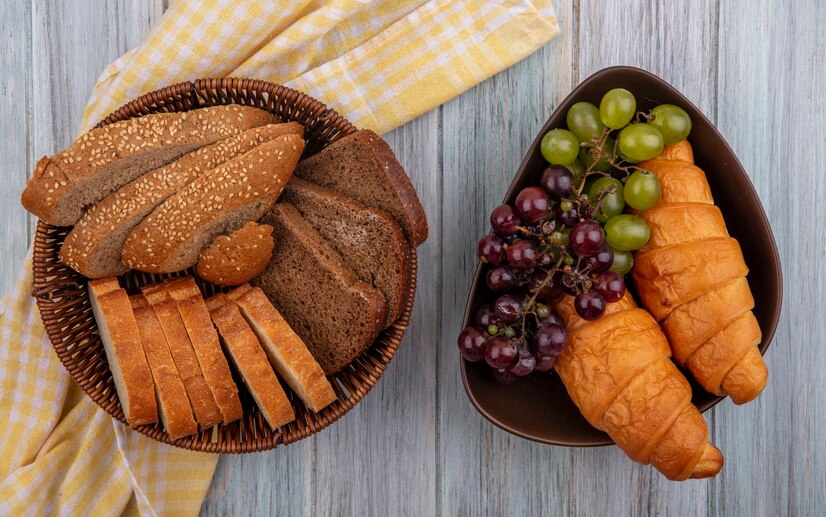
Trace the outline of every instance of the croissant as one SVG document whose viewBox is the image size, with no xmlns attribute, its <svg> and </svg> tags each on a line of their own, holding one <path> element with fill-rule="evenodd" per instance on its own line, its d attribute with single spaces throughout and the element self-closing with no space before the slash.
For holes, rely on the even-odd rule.
<svg viewBox="0 0 826 517">
<path fill-rule="evenodd" d="M 672 481 L 714 476 L 723 466 L 723 458 L 719 450 L 708 442 L 708 432 L 705 420 L 691 401 L 692 392 L 689 384 L 670 359 L 668 342 L 656 322 L 646 310 L 637 307 L 630 295 L 626 294 L 620 301 L 610 304 L 602 317 L 594 321 L 583 320 L 576 313 L 570 295 L 555 306 L 567 325 L 569 344 L 556 361 L 555 368 L 573 401 L 590 424 L 606 432 L 631 459 L 644 464 L 650 463 Z"/>
<path fill-rule="evenodd" d="M 665 148 L 656 158 L 640 164 L 640 168 L 651 171 L 660 179 L 661 199 L 653 208 L 638 213 L 648 224 L 651 234 L 647 245 L 636 253 L 632 276 L 642 303 L 661 324 L 671 346 L 675 361 L 681 366 L 687 366 L 700 385 L 711 393 L 730 396 L 735 403 L 743 404 L 757 397 L 767 384 L 768 370 L 757 347 L 761 340 L 761 331 L 753 313 L 754 301 L 746 277 L 748 271 L 738 242 L 729 236 L 720 210 L 716 207 L 703 171 L 693 163 L 693 152 L 689 143 L 684 141 Z"/>
</svg>

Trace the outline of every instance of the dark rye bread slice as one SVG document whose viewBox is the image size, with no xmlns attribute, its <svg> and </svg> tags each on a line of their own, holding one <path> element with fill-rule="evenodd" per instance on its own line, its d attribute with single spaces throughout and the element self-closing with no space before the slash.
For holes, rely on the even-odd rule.
<svg viewBox="0 0 826 517">
<path fill-rule="evenodd" d="M 408 266 L 410 246 L 400 226 L 384 212 L 368 207 L 326 188 L 295 178 L 287 185 L 280 199 L 294 206 L 315 229 L 344 259 L 361 280 L 380 290 L 387 301 L 388 311 L 385 326 L 389 326 L 400 317 L 406 301 L 410 272 Z"/>
<path fill-rule="evenodd" d="M 121 255 L 122 261 L 131 268 L 146 272 L 161 273 L 180 271 L 196 264 L 202 250 L 219 235 L 231 233 L 244 226 L 247 222 L 257 220 L 269 210 L 289 180 L 304 148 L 304 141 L 302 135 L 288 134 L 265 143 L 201 176 L 162 203 L 134 229 L 125 242 Z"/>
<path fill-rule="evenodd" d="M 401 225 L 410 241 L 417 246 L 426 240 L 428 232 L 426 216 L 412 183 L 387 143 L 371 130 L 360 130 L 333 143 L 315 155 L 300 162 L 295 173 L 297 177 L 334 190 L 367 206 L 385 211 Z"/>
<path fill-rule="evenodd" d="M 206 108 L 180 113 L 166 113 L 154 114 L 115 123 L 89 131 L 64 150 L 38 161 L 36 168 L 21 197 L 22 204 L 30 212 L 49 224 L 66 227 L 76 223 L 86 207 L 96 203 L 112 192 L 149 171 L 171 162 L 189 152 L 251 128 L 278 122 L 275 116 L 256 108 L 232 105 Z"/>
<path fill-rule="evenodd" d="M 89 209 L 81 218 L 66 238 L 60 251 L 61 260 L 86 277 L 97 278 L 120 275 L 130 269 L 121 261 L 121 253 L 127 237 L 144 218 L 166 199 L 202 175 L 266 142 L 285 134 L 303 134 L 303 126 L 294 122 L 285 124 L 274 124 L 257 127 L 185 155 L 174 162 L 144 175 L 111 194 Z"/>
<path fill-rule="evenodd" d="M 361 281 L 345 262 L 300 214 L 292 205 L 281 203 L 274 206 L 263 218 L 261 222 L 271 225 L 276 243 L 272 259 L 264 272 L 254 281 L 282 314 L 289 325 L 301 338 L 327 374 L 331 374 L 341 370 L 368 348 L 384 326 L 387 308 L 382 294 L 371 286 Z"/>
</svg>

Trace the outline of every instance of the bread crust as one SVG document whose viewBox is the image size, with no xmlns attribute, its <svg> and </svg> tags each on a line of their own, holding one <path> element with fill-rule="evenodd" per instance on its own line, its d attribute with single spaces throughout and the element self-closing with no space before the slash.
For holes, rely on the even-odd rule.
<svg viewBox="0 0 826 517">
<path fill-rule="evenodd" d="M 239 296 L 228 295 L 238 305 L 242 314 L 258 338 L 272 365 L 281 377 L 305 403 L 312 411 L 317 412 L 336 400 L 336 394 L 320 366 L 301 339 L 291 328 L 259 287 L 243 289 Z"/>
<path fill-rule="evenodd" d="M 180 151 L 177 156 L 250 128 L 276 122 L 277 118 L 262 110 L 251 107 L 231 105 L 206 108 L 180 113 L 165 113 L 153 114 L 114 123 L 85 133 L 66 149 L 51 156 L 41 158 L 21 197 L 22 204 L 30 212 L 49 224 L 67 226 L 76 223 L 82 213 L 82 207 L 71 207 L 58 210 L 59 203 L 85 180 L 91 176 L 126 159 L 163 147 L 177 147 Z M 103 192 L 93 203 L 103 198 L 109 192 Z"/>
<path fill-rule="evenodd" d="M 223 294 L 219 294 L 207 299 L 207 305 L 210 310 L 210 315 L 220 334 L 228 355 L 236 368 L 263 415 L 274 430 L 296 419 L 294 411 L 271 366 L 268 359 L 257 338 L 236 305 Z"/>
<path fill-rule="evenodd" d="M 241 228 L 227 235 L 218 236 L 208 247 L 201 251 L 196 267 L 196 271 L 201 278 L 216 285 L 227 286 L 234 286 L 244 284 L 260 274 L 266 267 L 272 255 L 274 244 L 272 233 L 272 226 L 249 222 Z"/>
<path fill-rule="evenodd" d="M 195 265 L 202 249 L 211 242 L 215 234 L 225 233 L 219 226 L 222 220 L 240 208 L 252 206 L 253 213 L 251 219 L 257 219 L 271 207 L 288 181 L 304 148 L 302 136 L 292 134 L 282 136 L 261 145 L 200 177 L 166 200 L 135 228 L 124 244 L 122 259 L 127 266 L 142 271 L 158 273 L 179 271 Z"/>
<path fill-rule="evenodd" d="M 194 350 L 204 378 L 221 413 L 224 425 L 239 419 L 244 415 L 238 394 L 238 389 L 233 379 L 227 360 L 222 351 L 218 336 L 199 288 L 191 276 L 167 281 L 166 287 L 172 299 L 176 301 L 178 309 Z"/>
<path fill-rule="evenodd" d="M 139 336 L 137 324 L 126 291 L 120 287 L 115 277 L 89 281 L 88 289 L 91 305 L 103 344 L 110 370 L 113 376 L 115 385 L 127 422 L 133 426 L 157 422 L 158 414 L 151 371 Z"/>
</svg>

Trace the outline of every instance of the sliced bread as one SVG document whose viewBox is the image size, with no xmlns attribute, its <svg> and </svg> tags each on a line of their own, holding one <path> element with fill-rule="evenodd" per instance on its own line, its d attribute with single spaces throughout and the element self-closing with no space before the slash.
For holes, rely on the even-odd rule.
<svg viewBox="0 0 826 517">
<path fill-rule="evenodd" d="M 136 227 L 124 243 L 121 260 L 129 267 L 148 272 L 161 273 L 179 271 L 195 265 L 202 250 L 218 235 L 230 233 L 240 228 L 247 222 L 259 219 L 274 204 L 290 177 L 305 145 L 301 135 L 289 134 L 265 143 L 201 176 L 162 203 Z"/>
<path fill-rule="evenodd" d="M 207 281 L 222 286 L 235 286 L 243 284 L 260 274 L 266 267 L 271 257 L 274 245 L 271 226 L 248 222 L 241 228 L 228 235 L 220 235 L 206 248 L 200 253 L 196 269 L 198 276 Z"/>
<path fill-rule="evenodd" d="M 255 334 L 276 371 L 311 410 L 317 412 L 336 400 L 336 394 L 319 364 L 313 357 L 300 337 L 296 335 L 281 315 L 259 287 L 249 289 L 241 288 L 229 293 L 228 297 L 236 303 Z"/>
<path fill-rule="evenodd" d="M 196 433 L 198 429 L 185 388 L 171 354 L 168 343 L 159 320 L 153 309 L 141 294 L 130 297 L 141 340 L 152 374 L 158 407 L 162 423 L 167 432 L 173 440 Z"/>
<path fill-rule="evenodd" d="M 67 236 L 60 251 L 61 260 L 85 276 L 91 278 L 119 275 L 130 269 L 121 261 L 121 254 L 126 238 L 142 220 L 167 198 L 209 171 L 251 150 L 261 144 L 286 134 L 302 134 L 303 128 L 298 122 L 257 127 L 192 152 L 165 166 L 150 172 L 110 194 L 86 212 Z"/>
<path fill-rule="evenodd" d="M 268 360 L 256 336 L 236 305 L 223 294 L 218 294 L 206 300 L 212 320 L 218 330 L 227 353 L 267 422 L 275 429 L 295 420 L 295 413 Z"/>
<path fill-rule="evenodd" d="M 210 389 L 205 379 L 194 349 L 178 310 L 177 303 L 171 297 L 164 284 L 157 284 L 141 288 L 142 292 L 157 316 L 189 399 L 195 419 L 202 429 L 206 429 L 222 421 L 223 417 L 214 399 Z"/>
<path fill-rule="evenodd" d="M 380 290 L 386 299 L 388 307 L 388 315 L 384 326 L 388 326 L 399 318 L 406 302 L 410 271 L 408 262 L 410 253 L 410 246 L 400 226 L 384 212 L 363 205 L 326 188 L 295 178 L 285 188 L 281 200 L 293 205 L 314 228 L 340 254 L 361 280 Z"/>
<path fill-rule="evenodd" d="M 222 351 L 219 340 L 200 290 L 191 276 L 168 281 L 166 285 L 167 290 L 176 303 L 205 380 L 222 415 L 225 424 L 241 418 L 243 411 L 238 394 L 238 389 L 232 377 L 227 360 Z"/>
<path fill-rule="evenodd" d="M 114 277 L 90 281 L 88 285 L 89 299 L 121 406 L 128 423 L 134 426 L 158 422 L 158 413 L 154 390 L 152 374 L 141 342 L 137 323 L 127 294 Z"/>
<path fill-rule="evenodd" d="M 201 147 L 251 128 L 277 122 L 277 117 L 257 108 L 231 105 L 206 108 L 188 112 L 154 114 L 115 123 L 87 132 L 66 149 L 50 157 L 43 157 L 39 162 L 21 197 L 22 204 L 30 212 L 51 225 L 66 226 L 76 223 L 86 207 L 99 201 L 112 192 L 149 171 L 171 162 L 183 155 Z"/>
<path fill-rule="evenodd" d="M 254 280 L 308 347 L 327 375 L 338 372 L 369 347 L 386 322 L 387 307 L 383 295 L 376 289 L 360 280 L 353 271 L 336 252 L 300 214 L 291 204 L 279 203 L 261 221 L 273 226 L 276 243 L 272 259 L 264 272 Z"/>
<path fill-rule="evenodd" d="M 417 246 L 427 238 L 428 228 L 425 214 L 412 183 L 387 143 L 371 130 L 360 130 L 342 138 L 300 163 L 295 173 L 297 177 L 339 192 L 365 205 L 385 211 L 399 223 L 412 243 Z"/>
</svg>

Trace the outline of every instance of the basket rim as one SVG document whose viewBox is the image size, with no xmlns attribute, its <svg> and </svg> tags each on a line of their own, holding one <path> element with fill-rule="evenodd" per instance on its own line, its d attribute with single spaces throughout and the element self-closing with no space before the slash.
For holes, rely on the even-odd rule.
<svg viewBox="0 0 826 517">
<path fill-rule="evenodd" d="M 96 334 L 97 327 L 93 317 L 79 328 L 66 327 L 66 315 L 58 311 L 76 306 L 81 307 L 88 295 L 86 289 L 87 278 L 72 272 L 80 281 L 70 281 L 57 284 L 49 280 L 55 268 L 67 268 L 58 259 L 59 245 L 70 228 L 52 226 L 38 219 L 34 240 L 32 261 L 33 291 L 41 318 L 52 346 L 64 367 L 89 397 L 111 417 L 152 439 L 184 449 L 213 453 L 241 453 L 265 451 L 301 440 L 320 431 L 339 419 L 361 401 L 379 380 L 395 355 L 408 327 L 415 299 L 418 269 L 416 248 L 412 244 L 408 267 L 410 272 L 405 303 L 401 317 L 378 335 L 373 343 L 344 369 L 329 376 L 338 399 L 318 413 L 310 412 L 300 400 L 292 396 L 297 420 L 258 437 L 253 429 L 246 428 L 247 417 L 262 420 L 259 410 L 251 414 L 246 410 L 241 420 L 225 425 L 221 424 L 191 436 L 172 441 L 160 423 L 133 427 L 126 423 L 117 396 L 108 396 L 98 371 L 86 364 L 74 362 L 78 342 Z M 265 93 L 269 104 L 274 99 L 284 108 L 303 106 L 320 114 L 312 127 L 305 126 L 305 134 L 324 140 L 331 135 L 323 133 L 333 126 L 339 126 L 340 131 L 333 134 L 328 143 L 357 130 L 349 121 L 327 105 L 309 95 L 285 86 L 261 80 L 236 77 L 221 78 L 207 78 L 177 83 L 149 92 L 126 103 L 109 114 L 96 124 L 94 128 L 160 111 L 172 106 L 172 111 L 180 112 L 221 104 L 246 104 L 237 93 L 253 94 L 253 101 L 262 101 Z M 216 103 L 205 102 L 213 91 L 228 91 L 227 97 Z M 102 345 L 98 339 L 95 356 L 106 361 Z M 70 330 L 79 334 L 68 341 L 64 339 Z M 264 430 L 270 427 L 264 422 Z"/>
</svg>

